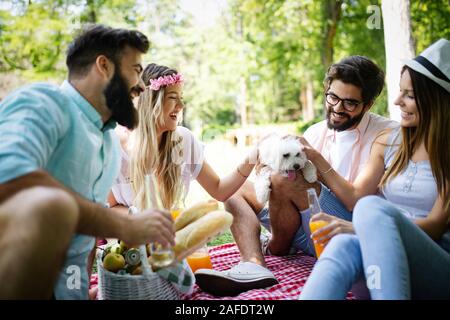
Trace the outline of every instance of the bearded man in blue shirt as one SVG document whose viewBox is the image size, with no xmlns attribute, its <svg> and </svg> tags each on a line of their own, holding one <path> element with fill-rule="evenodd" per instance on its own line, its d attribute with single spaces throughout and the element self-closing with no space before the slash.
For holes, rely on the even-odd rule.
<svg viewBox="0 0 450 320">
<path fill-rule="evenodd" d="M 39 83 L 21 88 L 11 94 L 0 103 L 0 251 L 2 255 L 0 262 L 0 298 L 31 298 L 88 299 L 89 282 L 87 268 L 88 257 L 95 244 L 95 237 L 119 238 L 130 244 L 142 244 L 156 241 L 166 245 L 174 245 L 174 229 L 170 215 L 164 212 L 149 210 L 135 216 L 117 213 L 113 214 L 105 208 L 107 195 L 119 170 L 119 144 L 113 130 L 117 123 L 132 129 L 137 125 L 137 117 L 132 100 L 144 89 L 140 77 L 142 71 L 141 56 L 148 51 L 149 42 L 146 36 L 137 31 L 94 25 L 85 29 L 70 45 L 67 52 L 68 79 L 59 86 Z"/>
</svg>

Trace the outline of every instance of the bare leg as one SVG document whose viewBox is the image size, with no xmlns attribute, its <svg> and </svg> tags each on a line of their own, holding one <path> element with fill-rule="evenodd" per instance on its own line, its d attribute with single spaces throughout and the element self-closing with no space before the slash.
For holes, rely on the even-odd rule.
<svg viewBox="0 0 450 320">
<path fill-rule="evenodd" d="M 236 193 L 225 202 L 225 206 L 226 210 L 233 214 L 234 219 L 231 227 L 231 231 L 241 254 L 241 260 L 245 262 L 252 262 L 260 265 L 266 268 L 266 264 L 261 249 L 260 238 L 261 227 L 257 215 L 263 208 L 263 205 L 256 200 L 256 194 L 252 183 L 247 181 Z"/>
<path fill-rule="evenodd" d="M 298 173 L 296 179 L 291 181 L 280 175 L 272 175 L 271 180 L 271 191 L 269 204 L 269 208 L 272 237 L 268 245 L 271 253 L 275 255 L 287 255 L 295 235 L 301 224 L 301 220 L 299 212 L 308 208 L 308 200 L 306 190 L 309 188 L 314 187 L 319 195 L 320 188 L 318 183 L 311 184 L 306 181 L 301 173 Z"/>
<path fill-rule="evenodd" d="M 18 193 L 0 205 L 0 251 L 2 255 L 0 262 L 0 299 L 48 299 L 52 297 L 53 288 L 59 272 L 62 266 L 68 246 L 78 222 L 78 207 L 74 199 L 68 194 L 62 190 L 40 187 L 36 187 Z"/>
</svg>

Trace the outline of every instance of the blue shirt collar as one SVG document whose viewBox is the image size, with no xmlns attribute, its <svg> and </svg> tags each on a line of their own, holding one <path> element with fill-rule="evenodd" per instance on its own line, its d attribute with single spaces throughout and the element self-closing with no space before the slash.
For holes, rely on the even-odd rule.
<svg viewBox="0 0 450 320">
<path fill-rule="evenodd" d="M 109 129 L 114 129 L 116 126 L 116 121 L 110 120 L 104 124 L 101 118 L 101 116 L 95 108 L 66 80 L 65 79 L 60 88 L 78 107 L 89 120 L 100 130 L 105 131 Z"/>
</svg>

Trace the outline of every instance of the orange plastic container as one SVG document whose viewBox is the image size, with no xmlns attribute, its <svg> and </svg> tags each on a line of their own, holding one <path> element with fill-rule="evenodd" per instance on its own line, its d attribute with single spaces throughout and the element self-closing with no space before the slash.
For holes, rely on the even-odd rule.
<svg viewBox="0 0 450 320">
<path fill-rule="evenodd" d="M 208 251 L 206 247 L 203 247 L 198 250 L 191 255 L 187 257 L 187 261 L 192 270 L 192 272 L 194 272 L 199 269 L 213 269 L 210 257 Z"/>
<path fill-rule="evenodd" d="M 310 223 L 310 227 L 311 233 L 312 233 L 328 224 L 328 222 L 320 220 L 316 221 L 311 221 Z M 325 247 L 326 246 L 318 243 L 314 243 L 314 245 L 316 253 L 316 257 L 319 258 L 323 251 Z"/>
</svg>

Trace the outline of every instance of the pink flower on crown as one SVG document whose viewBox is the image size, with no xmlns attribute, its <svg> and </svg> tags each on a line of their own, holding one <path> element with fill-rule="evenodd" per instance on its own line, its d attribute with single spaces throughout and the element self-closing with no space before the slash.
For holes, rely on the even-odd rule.
<svg viewBox="0 0 450 320">
<path fill-rule="evenodd" d="M 182 83 L 184 80 L 182 74 L 178 73 L 173 75 L 162 76 L 156 79 L 151 79 L 149 88 L 156 91 L 160 89 L 160 88 L 164 86 L 173 85 L 177 83 Z"/>
</svg>

